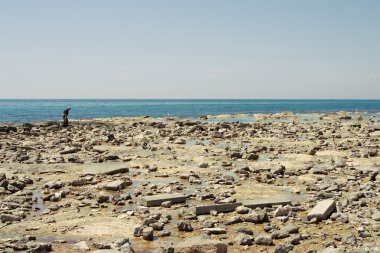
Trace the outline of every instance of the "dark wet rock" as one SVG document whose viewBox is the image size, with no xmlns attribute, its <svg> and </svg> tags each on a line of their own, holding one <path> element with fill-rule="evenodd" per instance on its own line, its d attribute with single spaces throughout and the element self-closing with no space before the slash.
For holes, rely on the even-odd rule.
<svg viewBox="0 0 380 253">
<path fill-rule="evenodd" d="M 205 163 L 201 163 L 199 164 L 199 168 L 208 168 L 209 166 L 209 164 L 204 162 Z"/>
<path fill-rule="evenodd" d="M 156 231 L 162 231 L 164 228 L 165 224 L 161 222 L 156 222 L 149 225 Z"/>
<path fill-rule="evenodd" d="M 193 229 L 190 223 L 186 221 L 181 221 L 177 223 L 177 227 L 179 231 L 182 231 L 189 232 L 193 231 Z"/>
<path fill-rule="evenodd" d="M 108 202 L 110 199 L 111 198 L 107 195 L 103 194 L 98 194 L 96 197 L 96 199 L 99 204 Z"/>
<path fill-rule="evenodd" d="M 120 159 L 118 155 L 112 154 L 108 154 L 104 156 L 104 160 L 108 161 L 112 161 Z"/>
</svg>

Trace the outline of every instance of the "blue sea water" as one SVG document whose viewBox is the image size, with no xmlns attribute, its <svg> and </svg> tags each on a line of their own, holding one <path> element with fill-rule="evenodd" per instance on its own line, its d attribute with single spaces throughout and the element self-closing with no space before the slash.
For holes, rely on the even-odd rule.
<svg viewBox="0 0 380 253">
<path fill-rule="evenodd" d="M 52 120 L 61 120 L 63 110 L 68 107 L 72 107 L 69 118 L 76 119 L 83 119 L 121 117 L 149 116 L 154 117 L 195 117 L 205 115 L 230 114 L 245 113 L 249 114 L 254 113 L 273 113 L 287 111 L 299 113 L 325 112 L 348 111 L 356 111 L 372 113 L 380 112 L 380 100 L 284 100 L 260 99 L 228 100 L 224 99 L 216 100 L 192 100 L 175 99 L 155 100 L 151 99 L 103 100 L 96 99 L 90 100 L 79 99 L 71 100 L 60 100 L 48 99 L 32 100 L 18 99 L 16 100 L 0 100 L 0 122 L 11 122 L 15 123 L 32 122 Z"/>
</svg>

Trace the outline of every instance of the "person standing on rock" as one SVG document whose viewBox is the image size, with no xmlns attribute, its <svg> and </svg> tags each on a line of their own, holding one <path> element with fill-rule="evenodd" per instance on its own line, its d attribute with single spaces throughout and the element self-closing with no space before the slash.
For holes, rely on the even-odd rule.
<svg viewBox="0 0 380 253">
<path fill-rule="evenodd" d="M 63 115 L 63 127 L 67 127 L 69 122 L 68 121 L 68 116 L 69 112 L 71 109 L 69 106 L 68 108 L 64 110 Z"/>
</svg>

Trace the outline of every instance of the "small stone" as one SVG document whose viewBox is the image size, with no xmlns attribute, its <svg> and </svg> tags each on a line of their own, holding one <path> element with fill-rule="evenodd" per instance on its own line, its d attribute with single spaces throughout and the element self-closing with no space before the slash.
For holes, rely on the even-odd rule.
<svg viewBox="0 0 380 253">
<path fill-rule="evenodd" d="M 289 207 L 285 206 L 286 207 L 279 206 L 274 212 L 274 217 L 287 216 L 288 216 L 290 210 Z"/>
<path fill-rule="evenodd" d="M 243 217 L 243 220 L 246 222 L 257 223 L 261 223 L 269 221 L 267 213 L 264 211 L 255 211 Z"/>
<path fill-rule="evenodd" d="M 208 168 L 209 166 L 209 164 L 204 162 L 199 164 L 199 168 Z"/>
<path fill-rule="evenodd" d="M 292 246 L 294 245 L 285 244 L 280 245 L 276 246 L 275 250 L 274 248 L 274 253 L 287 253 L 292 251 L 294 247 Z"/>
<path fill-rule="evenodd" d="M 238 216 L 234 216 L 227 218 L 224 222 L 224 224 L 229 225 L 230 225 L 242 222 L 242 219 Z"/>
<path fill-rule="evenodd" d="M 193 229 L 190 223 L 186 221 L 180 221 L 179 223 L 178 221 L 177 227 L 179 231 L 182 231 L 189 232 L 193 231 Z"/>
<path fill-rule="evenodd" d="M 249 213 L 250 209 L 247 207 L 243 206 L 239 206 L 234 210 L 239 214 L 245 214 Z"/>
<path fill-rule="evenodd" d="M 89 251 L 90 249 L 85 241 L 81 241 L 81 242 L 76 243 L 73 245 L 76 249 L 85 251 Z"/>
<path fill-rule="evenodd" d="M 272 238 L 265 235 L 260 235 L 255 238 L 255 243 L 258 245 L 269 245 L 267 246 L 273 245 L 273 241 Z"/>
<path fill-rule="evenodd" d="M 171 235 L 171 232 L 168 230 L 161 230 L 163 231 L 159 231 L 158 234 L 159 237 L 166 237 Z"/>
<path fill-rule="evenodd" d="M 161 206 L 165 208 L 170 208 L 172 206 L 172 202 L 170 201 L 166 201 L 162 202 Z"/>
<path fill-rule="evenodd" d="M 240 245 L 252 245 L 254 241 L 254 238 L 252 236 L 245 234 L 240 234 L 235 238 L 235 242 Z"/>
<path fill-rule="evenodd" d="M 153 228 L 151 227 L 145 227 L 142 232 L 142 236 L 144 240 L 152 241 L 153 239 Z"/>
</svg>

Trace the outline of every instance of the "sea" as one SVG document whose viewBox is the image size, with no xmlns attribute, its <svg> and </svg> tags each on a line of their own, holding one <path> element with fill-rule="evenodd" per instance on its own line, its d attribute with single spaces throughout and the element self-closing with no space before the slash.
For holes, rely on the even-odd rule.
<svg viewBox="0 0 380 253">
<path fill-rule="evenodd" d="M 0 99 L 0 123 L 21 123 L 62 120 L 62 112 L 68 107 L 72 108 L 69 115 L 69 119 L 86 119 L 120 117 L 137 117 L 141 116 L 160 117 L 197 117 L 206 115 L 235 114 L 276 113 L 285 111 L 299 113 L 322 113 L 343 111 L 356 112 L 366 112 L 370 115 L 374 115 L 379 118 L 380 106 L 380 100 L 333 100 L 327 99 L 323 100 L 317 99 L 293 99 L 289 100 L 279 99 L 32 99 Z"/>
</svg>

